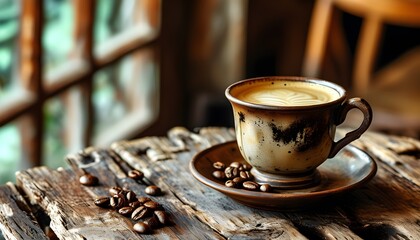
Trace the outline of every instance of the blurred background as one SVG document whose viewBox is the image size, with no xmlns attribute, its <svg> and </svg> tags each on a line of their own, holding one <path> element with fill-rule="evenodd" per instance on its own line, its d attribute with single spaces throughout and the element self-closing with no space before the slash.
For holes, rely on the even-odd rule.
<svg viewBox="0 0 420 240">
<path fill-rule="evenodd" d="M 334 0 L 166 0 L 0 0 L 0 182 L 13 181 L 15 171 L 38 165 L 45 165 L 55 168 L 66 165 L 64 158 L 68 153 L 75 152 L 91 145 L 105 147 L 115 141 L 151 135 L 164 135 L 170 128 L 180 125 L 192 129 L 205 126 L 233 126 L 230 106 L 224 95 L 226 87 L 236 81 L 251 77 L 275 75 L 300 75 L 321 78 L 341 84 L 349 90 L 350 96 L 362 96 L 372 103 L 375 115 L 372 129 L 419 138 L 420 126 L 420 46 L 420 0 L 386 0 L 382 1 Z"/>
</svg>

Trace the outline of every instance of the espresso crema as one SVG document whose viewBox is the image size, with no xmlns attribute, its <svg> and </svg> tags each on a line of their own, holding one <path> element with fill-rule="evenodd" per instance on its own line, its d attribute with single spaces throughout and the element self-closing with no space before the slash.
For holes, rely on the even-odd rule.
<svg viewBox="0 0 420 240">
<path fill-rule="evenodd" d="M 274 106 L 302 106 L 315 105 L 330 102 L 340 97 L 338 92 L 328 87 L 317 84 L 305 82 L 281 81 L 267 82 L 269 81 L 247 86 L 249 88 L 243 88 L 236 96 L 237 98 L 250 103 Z"/>
</svg>

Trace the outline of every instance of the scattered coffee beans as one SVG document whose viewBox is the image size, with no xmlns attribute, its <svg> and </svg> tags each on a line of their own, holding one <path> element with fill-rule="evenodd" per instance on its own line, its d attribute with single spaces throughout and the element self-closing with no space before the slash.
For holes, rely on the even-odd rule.
<svg viewBox="0 0 420 240">
<path fill-rule="evenodd" d="M 259 189 L 259 184 L 255 182 L 251 181 L 246 181 L 242 183 L 242 185 L 245 189 L 249 190 L 254 191 Z"/>
<path fill-rule="evenodd" d="M 126 200 L 124 195 L 122 194 L 116 194 L 110 198 L 110 206 L 115 209 L 117 210 L 125 206 Z"/>
<path fill-rule="evenodd" d="M 272 190 L 272 189 L 271 185 L 267 184 L 262 184 L 260 187 L 260 191 L 265 192 L 271 192 Z"/>
<path fill-rule="evenodd" d="M 165 211 L 161 210 L 156 210 L 158 211 L 154 211 L 154 214 L 162 225 L 167 225 L 169 222 L 169 218 Z"/>
<path fill-rule="evenodd" d="M 148 208 L 154 210 L 162 208 L 160 207 L 162 206 L 158 203 L 154 201 L 147 201 L 149 202 L 145 202 L 143 205 Z"/>
<path fill-rule="evenodd" d="M 143 222 L 139 222 L 135 224 L 134 224 L 133 228 L 136 232 L 144 234 L 144 233 L 148 233 L 152 231 L 151 230 L 150 226 Z"/>
<path fill-rule="evenodd" d="M 237 186 L 246 180 L 246 179 L 240 177 L 236 177 L 231 180 L 235 183 L 236 187 Z"/>
<path fill-rule="evenodd" d="M 138 200 L 139 203 L 144 204 L 146 202 L 150 201 L 152 200 L 148 197 L 139 197 Z"/>
<path fill-rule="evenodd" d="M 79 182 L 83 185 L 88 186 L 93 186 L 98 184 L 98 179 L 97 177 L 92 175 L 88 173 L 87 173 L 83 175 L 79 178 Z"/>
<path fill-rule="evenodd" d="M 212 175 L 216 178 L 220 180 L 226 179 L 225 178 L 225 174 L 224 172 L 220 170 L 217 170 L 213 172 Z"/>
<path fill-rule="evenodd" d="M 139 208 L 137 207 L 141 206 L 141 203 L 138 201 L 134 201 L 136 202 L 131 202 L 127 205 L 133 208 L 134 209 Z"/>
<path fill-rule="evenodd" d="M 230 166 L 226 168 L 224 172 L 226 177 L 226 178 L 231 179 L 232 179 L 238 176 L 239 174 L 238 168 Z"/>
<path fill-rule="evenodd" d="M 133 191 L 129 190 L 125 195 L 127 200 L 129 201 L 127 202 L 132 202 L 137 201 L 137 199 L 136 195 Z"/>
<path fill-rule="evenodd" d="M 139 233 L 150 233 L 152 230 L 169 224 L 169 217 L 161 204 L 148 197 L 142 196 L 137 197 L 135 193 L 131 190 L 118 187 L 112 187 L 108 189 L 110 197 L 99 197 L 94 200 L 94 204 L 102 208 L 112 208 L 123 216 L 131 218 L 132 220 L 137 222 L 133 226 L 133 230 Z M 156 194 L 161 194 L 161 189 L 153 185 L 145 188 L 145 192 L 151 195 Z"/>
<path fill-rule="evenodd" d="M 235 188 L 236 186 L 236 184 L 232 181 L 234 180 L 228 180 L 225 182 L 225 186 L 232 188 Z"/>
<path fill-rule="evenodd" d="M 236 162 L 233 162 L 229 165 L 232 167 L 240 169 L 238 168 L 242 168 L 243 165 L 241 163 L 234 161 Z"/>
<path fill-rule="evenodd" d="M 239 176 L 244 179 L 247 180 L 251 180 L 253 178 L 252 174 L 248 171 L 240 171 L 240 172 Z"/>
<path fill-rule="evenodd" d="M 224 170 L 226 166 L 224 163 L 220 162 L 215 162 L 213 165 L 214 168 L 220 170 Z"/>
<path fill-rule="evenodd" d="M 144 176 L 143 172 L 142 172 L 138 170 L 134 169 L 135 170 L 130 170 L 128 173 L 128 177 L 133 179 L 136 180 L 141 180 Z"/>
<path fill-rule="evenodd" d="M 161 189 L 158 187 L 154 185 L 151 185 L 145 188 L 145 193 L 152 196 L 156 196 L 161 194 Z"/>
<path fill-rule="evenodd" d="M 127 206 L 125 207 L 123 207 L 118 210 L 118 214 L 119 213 L 124 216 L 130 216 L 133 212 L 134 211 L 133 207 Z"/>
<path fill-rule="evenodd" d="M 110 207 L 110 198 L 108 197 L 101 197 L 96 199 L 95 198 L 94 204 L 99 207 L 103 208 L 107 208 Z"/>
<path fill-rule="evenodd" d="M 144 219 L 144 223 L 148 225 L 150 228 L 155 229 L 159 228 L 161 225 L 160 221 L 159 221 L 155 215 L 153 216 L 152 217 L 145 220 Z M 166 225 L 165 223 L 164 225 Z M 155 212 L 156 214 L 156 211 Z"/>
<path fill-rule="evenodd" d="M 108 191 L 111 196 L 118 194 L 121 192 L 122 192 L 122 188 L 115 186 L 116 187 L 111 187 Z"/>
<path fill-rule="evenodd" d="M 232 188 L 241 188 L 247 190 L 253 191 L 270 192 L 272 191 L 272 187 L 268 184 L 264 184 L 260 185 L 254 181 L 252 181 L 254 177 L 253 176 L 250 171 L 252 167 L 248 164 L 243 164 L 239 162 L 235 161 L 226 166 L 226 164 L 221 162 L 217 162 L 213 163 L 213 168 L 215 169 L 212 173 L 213 177 L 219 180 L 225 181 L 225 186 Z"/>
<path fill-rule="evenodd" d="M 152 213 L 150 209 L 145 206 L 140 206 L 132 212 L 131 217 L 132 220 L 136 221 L 149 216 Z"/>
</svg>

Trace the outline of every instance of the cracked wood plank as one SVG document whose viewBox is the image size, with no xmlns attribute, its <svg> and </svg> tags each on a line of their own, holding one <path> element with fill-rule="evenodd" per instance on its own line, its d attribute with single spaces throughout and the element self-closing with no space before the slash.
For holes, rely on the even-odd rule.
<svg viewBox="0 0 420 240">
<path fill-rule="evenodd" d="M 372 156 L 376 158 L 376 160 L 382 162 L 395 172 L 394 174 L 407 180 L 420 187 L 420 141 L 412 138 L 388 135 L 368 131 L 358 140 L 353 143 L 356 146 L 367 152 Z"/>
<path fill-rule="evenodd" d="M 20 239 L 24 240 L 29 239 L 49 239 L 43 231 L 31 211 L 29 207 L 26 203 L 24 198 L 17 190 L 15 185 L 9 182 L 6 185 L 0 186 L 0 228 L 3 234 L 6 239 Z"/>
</svg>

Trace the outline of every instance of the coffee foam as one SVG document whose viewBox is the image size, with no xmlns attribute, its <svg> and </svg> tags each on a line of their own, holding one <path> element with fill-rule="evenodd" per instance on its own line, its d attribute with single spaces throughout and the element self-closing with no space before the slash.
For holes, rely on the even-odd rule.
<svg viewBox="0 0 420 240">
<path fill-rule="evenodd" d="M 317 84 L 288 81 L 275 81 L 273 82 L 265 82 L 257 83 L 254 85 L 249 85 L 248 88 L 244 89 L 238 93 L 237 98 L 250 103 L 274 106 L 303 106 L 327 103 L 339 98 L 339 94 L 335 90 L 328 87 Z"/>
</svg>

